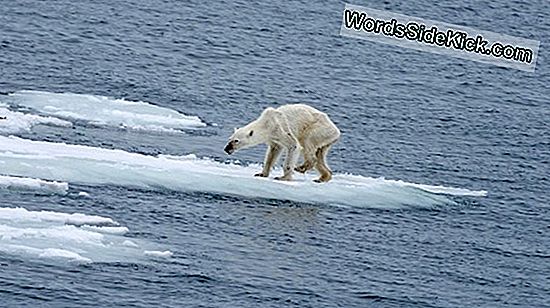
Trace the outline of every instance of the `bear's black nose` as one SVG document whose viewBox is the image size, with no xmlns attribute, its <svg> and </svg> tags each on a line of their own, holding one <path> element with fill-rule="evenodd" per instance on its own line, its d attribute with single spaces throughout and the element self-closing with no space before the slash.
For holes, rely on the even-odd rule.
<svg viewBox="0 0 550 308">
<path fill-rule="evenodd" d="M 234 143 L 230 142 L 225 146 L 224 150 L 227 154 L 231 155 L 234 151 L 233 144 Z"/>
</svg>

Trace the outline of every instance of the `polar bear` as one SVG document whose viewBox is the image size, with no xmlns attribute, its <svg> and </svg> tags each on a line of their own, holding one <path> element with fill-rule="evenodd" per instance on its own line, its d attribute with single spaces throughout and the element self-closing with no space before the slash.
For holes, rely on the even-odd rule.
<svg viewBox="0 0 550 308">
<path fill-rule="evenodd" d="M 330 147 L 340 138 L 340 131 L 325 113 L 305 104 L 290 104 L 275 108 L 269 107 L 263 111 L 259 118 L 245 126 L 235 130 L 224 149 L 229 155 L 238 150 L 264 143 L 268 145 L 262 172 L 254 176 L 268 177 L 271 170 L 283 149 L 287 153 L 283 167 L 284 171 L 283 176 L 274 179 L 290 181 L 294 170 L 303 173 L 308 171 L 315 167 L 321 176 L 314 182 L 329 182 L 332 177 L 332 172 L 326 163 L 326 157 Z M 295 168 L 296 162 L 301 151 L 305 160 L 303 164 Z"/>
</svg>

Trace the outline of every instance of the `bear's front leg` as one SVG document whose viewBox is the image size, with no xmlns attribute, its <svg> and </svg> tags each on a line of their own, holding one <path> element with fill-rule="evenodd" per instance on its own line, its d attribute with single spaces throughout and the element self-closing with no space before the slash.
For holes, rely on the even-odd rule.
<svg viewBox="0 0 550 308">
<path fill-rule="evenodd" d="M 262 172 L 255 174 L 255 176 L 264 177 L 268 177 L 273 165 L 277 160 L 281 151 L 281 146 L 276 144 L 270 144 L 267 149 Z"/>
<path fill-rule="evenodd" d="M 290 181 L 292 180 L 292 176 L 294 169 L 299 153 L 297 144 L 295 144 L 287 148 L 285 161 L 283 166 L 284 172 L 283 176 L 274 178 L 277 180 L 281 180 Z"/>
</svg>

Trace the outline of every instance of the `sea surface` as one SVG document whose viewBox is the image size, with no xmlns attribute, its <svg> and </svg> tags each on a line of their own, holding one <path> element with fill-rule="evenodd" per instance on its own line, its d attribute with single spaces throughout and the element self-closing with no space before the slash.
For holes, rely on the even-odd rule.
<svg viewBox="0 0 550 308">
<path fill-rule="evenodd" d="M 550 1 L 409 1 L 351 2 L 358 5 L 541 41 L 537 67 L 534 73 L 339 36 L 344 2 L 328 1 L 70 1 L 0 1 L 0 108 L 12 122 L 0 132 L 0 192 L 0 307 L 537 307 L 550 307 L 550 52 Z M 305 102 L 327 113 L 343 133 L 327 159 L 337 177 L 324 187 L 311 183 L 311 177 L 296 175 L 296 185 L 252 178 L 263 159 L 264 145 L 228 156 L 222 150 L 233 130 L 256 118 L 265 107 Z"/>
</svg>

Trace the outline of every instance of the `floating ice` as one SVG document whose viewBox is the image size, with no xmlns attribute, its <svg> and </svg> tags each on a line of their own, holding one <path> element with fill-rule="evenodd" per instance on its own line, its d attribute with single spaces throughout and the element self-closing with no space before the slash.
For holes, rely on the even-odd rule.
<svg viewBox="0 0 550 308">
<path fill-rule="evenodd" d="M 20 222 L 55 223 L 73 225 L 79 226 L 84 225 L 116 225 L 117 223 L 110 218 L 92 215 L 88 215 L 77 213 L 71 214 L 48 211 L 29 211 L 23 208 L 0 208 L 0 220 L 10 220 L 14 222 Z"/>
<path fill-rule="evenodd" d="M 8 95 L 6 101 L 11 104 L 21 106 L 29 107 L 42 113 L 64 118 L 86 121 L 94 125 L 120 127 L 138 130 L 157 131 L 175 131 L 206 126 L 198 117 L 185 115 L 174 110 L 156 106 L 145 102 L 137 101 L 127 101 L 123 99 L 113 99 L 101 96 L 66 93 L 55 93 L 36 91 L 19 91 Z"/>
<path fill-rule="evenodd" d="M 66 194 L 68 187 L 68 183 L 62 182 L 51 181 L 47 181 L 39 179 L 31 178 L 27 178 L 8 176 L 0 175 L 0 189 L 5 189 L 21 191 L 31 191 L 40 193 L 53 194 Z"/>
<path fill-rule="evenodd" d="M 0 252 L 30 257 L 70 261 L 81 263 L 98 262 L 128 262 L 145 260 L 148 252 L 157 250 L 150 250 L 156 246 L 138 239 L 129 240 L 121 234 L 128 232 L 128 228 L 121 226 L 111 218 L 92 215 L 87 215 L 79 213 L 71 214 L 48 211 L 29 211 L 23 208 L 0 208 Z"/>
<path fill-rule="evenodd" d="M 116 234 L 121 235 L 126 234 L 130 230 L 126 227 L 115 227 L 101 226 L 97 226 L 83 225 L 80 229 L 95 231 L 100 233 L 111 234 Z"/>
<path fill-rule="evenodd" d="M 90 198 L 90 194 L 86 192 L 82 191 L 78 193 L 78 196 L 84 198 Z"/>
<path fill-rule="evenodd" d="M 43 116 L 27 114 L 10 110 L 6 108 L 2 107 L 4 105 L 0 105 L 0 134 L 9 134 L 16 133 L 24 131 L 28 131 L 34 126 L 40 124 L 67 127 L 71 127 L 73 123 L 59 119 L 51 117 L 43 117 Z"/>
<path fill-rule="evenodd" d="M 428 207 L 452 202 L 446 195 L 462 195 L 481 196 L 486 192 L 409 183 L 354 175 L 335 174 L 332 182 L 323 184 L 313 183 L 314 175 L 296 175 L 296 181 L 290 182 L 275 181 L 271 179 L 252 177 L 261 167 L 257 165 L 245 166 L 221 163 L 208 159 L 200 159 L 192 155 L 180 157 L 168 156 L 150 156 L 122 151 L 85 146 L 27 140 L 15 137 L 0 137 L 0 167 L 3 172 L 11 175 L 28 176 L 85 184 L 117 185 L 185 191 L 197 191 L 244 196 L 244 197 L 276 199 L 313 203 L 390 208 L 409 206 Z"/>
<path fill-rule="evenodd" d="M 62 249 L 54 248 L 47 248 L 42 251 L 39 255 L 40 258 L 66 259 L 83 263 L 88 263 L 92 262 L 92 260 L 88 258 L 83 257 L 79 254 L 78 253 Z"/>
<path fill-rule="evenodd" d="M 140 247 L 137 244 L 130 240 L 126 240 L 122 242 L 122 245 L 132 247 Z"/>
<path fill-rule="evenodd" d="M 173 253 L 169 251 L 146 251 L 145 250 L 144 255 L 153 257 L 166 258 L 173 256 Z"/>
</svg>

